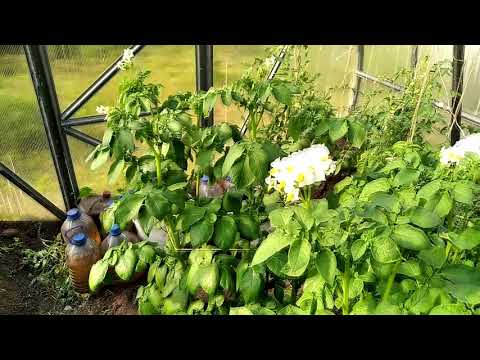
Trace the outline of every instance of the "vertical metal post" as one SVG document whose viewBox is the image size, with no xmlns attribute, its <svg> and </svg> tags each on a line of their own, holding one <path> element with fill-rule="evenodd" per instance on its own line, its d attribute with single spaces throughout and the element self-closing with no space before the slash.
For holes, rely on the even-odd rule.
<svg viewBox="0 0 480 360">
<path fill-rule="evenodd" d="M 418 62 L 418 49 L 419 49 L 418 45 L 412 45 L 411 47 L 410 62 L 410 66 L 413 71 L 416 67 Z"/>
<path fill-rule="evenodd" d="M 197 91 L 208 91 L 213 85 L 213 45 L 196 45 L 195 48 L 196 70 L 196 85 Z M 213 114 L 213 110 L 208 118 L 204 118 L 200 119 L 200 126 L 205 127 L 212 126 L 214 121 Z"/>
<path fill-rule="evenodd" d="M 357 48 L 357 69 L 355 73 L 354 74 L 355 79 L 353 80 L 355 81 L 354 86 L 352 89 L 353 92 L 351 100 L 349 107 L 349 111 L 355 110 L 354 109 L 358 101 L 359 93 L 360 92 L 361 78 L 362 77 L 358 76 L 357 72 L 363 72 L 364 62 L 364 45 L 358 45 Z"/>
<path fill-rule="evenodd" d="M 78 189 L 71 157 L 66 136 L 61 125 L 61 115 L 56 92 L 46 49 L 45 45 L 24 45 L 24 48 L 30 72 L 46 133 L 65 206 L 68 209 L 75 206 Z"/>
<path fill-rule="evenodd" d="M 451 126 L 450 141 L 452 145 L 460 139 L 462 108 L 461 99 L 463 91 L 464 63 L 465 49 L 465 45 L 453 45 L 452 81 L 452 88 L 453 94 L 451 107 L 452 111 Z"/>
</svg>

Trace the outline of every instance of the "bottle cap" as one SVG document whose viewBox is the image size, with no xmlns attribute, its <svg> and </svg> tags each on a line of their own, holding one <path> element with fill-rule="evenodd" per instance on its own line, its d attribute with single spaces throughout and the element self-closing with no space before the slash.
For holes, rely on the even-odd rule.
<svg viewBox="0 0 480 360">
<path fill-rule="evenodd" d="M 200 181 L 203 183 L 208 183 L 209 179 L 210 178 L 206 175 L 205 175 L 201 177 Z"/>
<path fill-rule="evenodd" d="M 78 233 L 74 235 L 70 241 L 71 244 L 74 245 L 79 246 L 83 246 L 86 242 L 87 238 L 85 234 L 83 233 Z"/>
<path fill-rule="evenodd" d="M 80 216 L 80 212 L 78 208 L 71 208 L 67 213 L 67 218 L 70 220 L 75 220 L 79 218 Z"/>
<path fill-rule="evenodd" d="M 228 175 L 229 176 L 226 176 L 225 180 L 229 182 L 233 181 L 232 180 L 232 177 Z"/>
<path fill-rule="evenodd" d="M 111 228 L 110 233 L 112 236 L 116 236 L 121 234 L 121 232 L 120 228 L 118 224 L 113 224 Z"/>
</svg>

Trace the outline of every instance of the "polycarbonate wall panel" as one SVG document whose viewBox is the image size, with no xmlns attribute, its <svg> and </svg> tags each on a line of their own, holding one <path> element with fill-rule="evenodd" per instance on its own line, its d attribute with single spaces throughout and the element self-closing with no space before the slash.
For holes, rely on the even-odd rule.
<svg viewBox="0 0 480 360">
<path fill-rule="evenodd" d="M 215 45 L 213 48 L 214 70 L 214 87 L 221 87 L 231 85 L 234 81 L 239 79 L 244 71 L 253 64 L 256 57 L 263 57 L 265 54 L 265 49 L 269 46 L 263 45 Z M 215 108 L 214 116 L 215 122 L 227 122 L 241 126 L 243 122 L 242 112 L 234 106 L 226 107 L 219 100 Z"/>
<path fill-rule="evenodd" d="M 463 101 L 463 110 L 475 115 L 480 115 L 480 45 L 467 45 L 465 51 L 465 59 L 464 84 L 464 91 L 465 93 Z"/>
<path fill-rule="evenodd" d="M 63 202 L 45 131 L 23 49 L 22 45 L 0 45 L 0 161 L 61 209 L 64 209 Z M 0 220 L 23 220 L 45 218 L 55 218 L 41 206 L 32 206 L 34 200 L 26 199 L 26 195 L 4 179 L 0 183 L 0 192 L 3 199 L 0 208 Z"/>
</svg>

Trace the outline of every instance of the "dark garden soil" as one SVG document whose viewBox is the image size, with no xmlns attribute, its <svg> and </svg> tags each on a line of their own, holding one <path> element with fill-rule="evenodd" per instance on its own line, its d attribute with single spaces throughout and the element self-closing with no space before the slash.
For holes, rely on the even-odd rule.
<svg viewBox="0 0 480 360">
<path fill-rule="evenodd" d="M 16 315 L 20 314 L 33 315 L 131 315 L 137 314 L 137 307 L 134 301 L 138 284 L 126 285 L 122 287 L 106 288 L 94 295 L 87 295 L 75 305 L 63 305 L 54 295 L 53 290 L 44 285 L 33 283 L 34 275 L 22 265 L 22 258 L 18 250 L 4 250 L 12 246 L 15 238 L 19 238 L 25 247 L 37 250 L 43 247 L 40 238 L 49 239 L 55 238 L 59 227 L 59 223 L 34 223 L 30 222 L 11 224 L 13 223 L 0 223 L 0 315 Z"/>
</svg>

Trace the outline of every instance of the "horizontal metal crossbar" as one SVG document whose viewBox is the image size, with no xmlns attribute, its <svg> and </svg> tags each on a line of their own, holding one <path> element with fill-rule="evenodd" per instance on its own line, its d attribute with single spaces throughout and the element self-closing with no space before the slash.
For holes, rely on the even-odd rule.
<svg viewBox="0 0 480 360">
<path fill-rule="evenodd" d="M 76 129 L 69 127 L 65 127 L 67 128 L 64 128 L 65 133 L 83 142 L 93 146 L 96 146 L 102 143 L 100 140 L 92 137 Z"/>
</svg>

